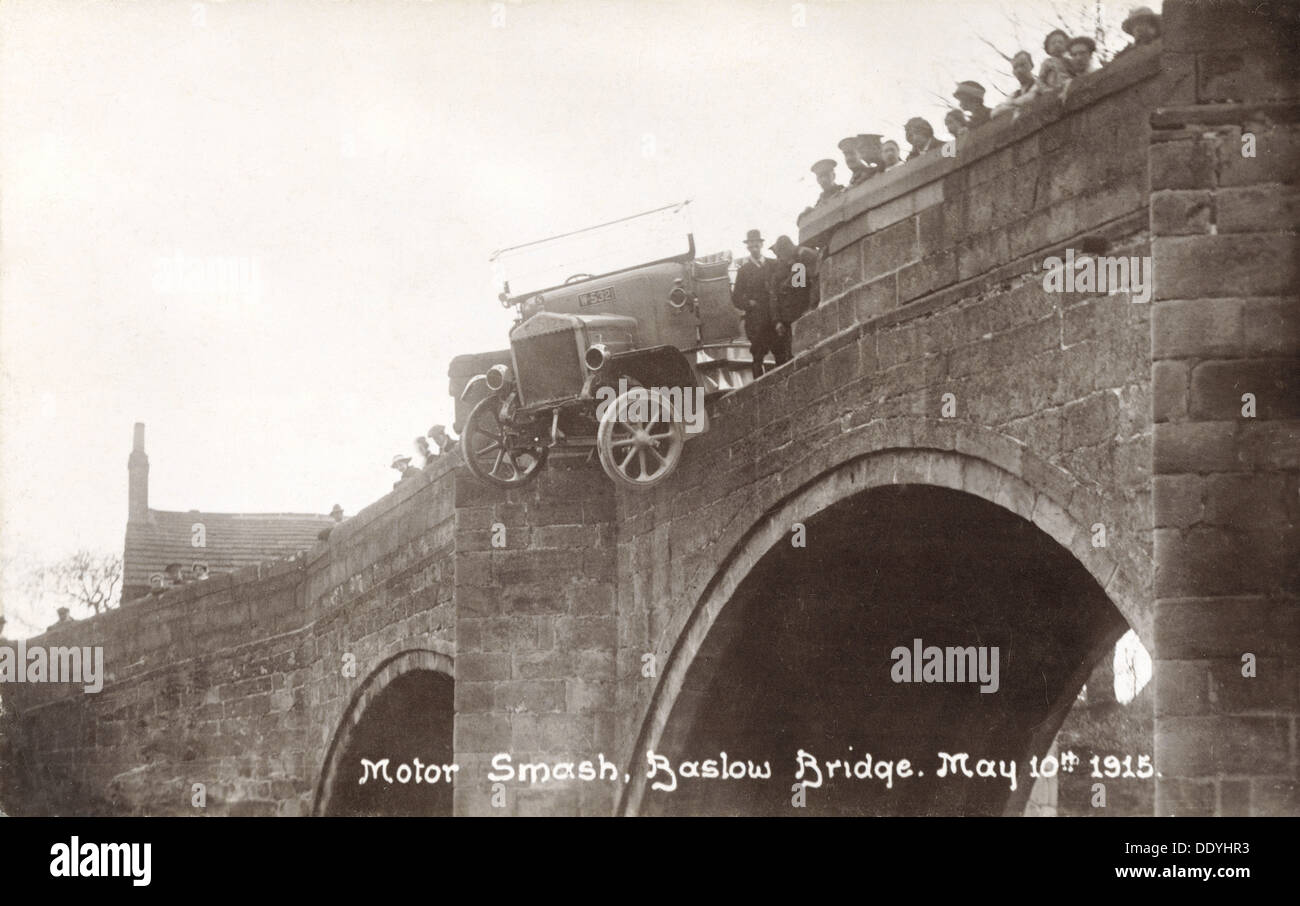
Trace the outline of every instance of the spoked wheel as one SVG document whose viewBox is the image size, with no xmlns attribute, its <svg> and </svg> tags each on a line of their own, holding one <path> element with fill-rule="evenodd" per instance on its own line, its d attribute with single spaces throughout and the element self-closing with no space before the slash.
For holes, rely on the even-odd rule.
<svg viewBox="0 0 1300 906">
<path fill-rule="evenodd" d="M 464 461 L 472 474 L 481 481 L 506 489 L 521 487 L 534 479 L 546 461 L 549 448 L 533 436 L 516 433 L 509 424 L 502 423 L 499 417 L 500 400 L 493 395 L 478 401 L 467 418 L 461 446 Z"/>
<path fill-rule="evenodd" d="M 597 448 L 602 466 L 607 475 L 617 483 L 637 489 L 647 489 L 665 480 L 675 469 L 681 458 L 685 441 L 684 425 L 667 397 L 646 387 L 633 387 L 612 402 L 602 416 L 597 433 Z"/>
</svg>

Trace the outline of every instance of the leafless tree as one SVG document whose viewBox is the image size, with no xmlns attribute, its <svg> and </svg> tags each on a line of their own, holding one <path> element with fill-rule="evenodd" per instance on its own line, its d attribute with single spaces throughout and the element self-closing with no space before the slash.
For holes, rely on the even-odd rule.
<svg viewBox="0 0 1300 906">
<path fill-rule="evenodd" d="M 113 554 L 98 554 L 88 550 L 81 550 L 62 560 L 36 567 L 30 574 L 30 588 L 33 596 L 43 604 L 53 602 L 55 607 L 66 606 L 83 608 L 93 614 L 102 612 L 119 605 L 122 579 L 122 561 L 120 556 Z"/>
</svg>

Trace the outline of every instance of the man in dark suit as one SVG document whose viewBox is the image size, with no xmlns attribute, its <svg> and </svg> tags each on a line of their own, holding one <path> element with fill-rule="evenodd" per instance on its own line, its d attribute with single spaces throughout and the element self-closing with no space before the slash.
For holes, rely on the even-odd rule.
<svg viewBox="0 0 1300 906">
<path fill-rule="evenodd" d="M 781 235 L 770 248 L 778 257 L 773 266 L 772 301 L 772 314 L 776 338 L 773 351 L 777 366 L 791 359 L 792 323 L 813 306 L 813 296 L 816 284 L 816 274 L 819 256 L 815 250 L 805 247 L 797 247 L 788 236 Z"/>
<path fill-rule="evenodd" d="M 763 239 L 758 229 L 748 230 L 745 243 L 749 256 L 741 262 L 732 291 L 732 303 L 743 315 L 745 333 L 750 345 L 753 378 L 757 380 L 764 372 L 763 360 L 774 347 L 776 338 L 771 313 L 771 288 L 774 260 L 763 256 Z"/>
</svg>

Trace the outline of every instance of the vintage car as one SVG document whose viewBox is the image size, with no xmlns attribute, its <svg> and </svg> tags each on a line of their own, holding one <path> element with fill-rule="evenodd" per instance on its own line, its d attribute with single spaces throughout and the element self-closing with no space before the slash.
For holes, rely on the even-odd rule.
<svg viewBox="0 0 1300 906">
<path fill-rule="evenodd" d="M 664 481 L 679 464 L 686 440 L 707 428 L 707 400 L 750 380 L 748 345 L 742 338 L 738 312 L 730 305 L 729 251 L 697 259 L 682 204 L 502 251 L 493 255 L 503 289 L 498 299 L 518 312 L 508 350 L 456 358 L 450 369 L 462 455 L 473 476 L 487 483 L 509 489 L 531 482 L 553 453 L 597 456 L 606 474 L 618 484 L 643 490 Z"/>
</svg>

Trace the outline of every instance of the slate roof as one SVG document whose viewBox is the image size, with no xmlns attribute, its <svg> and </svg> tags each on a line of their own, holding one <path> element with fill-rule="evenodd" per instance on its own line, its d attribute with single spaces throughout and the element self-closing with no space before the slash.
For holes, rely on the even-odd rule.
<svg viewBox="0 0 1300 906">
<path fill-rule="evenodd" d="M 338 524 L 328 515 L 306 514 L 241 514 L 150 510 L 147 520 L 132 520 L 127 523 L 124 553 L 123 589 L 148 587 L 150 575 L 164 570 L 169 564 L 180 563 L 187 572 L 194 562 L 205 562 L 211 574 L 230 572 L 246 566 L 291 555 L 314 546 L 322 529 Z M 195 524 L 203 524 L 205 547 L 194 547 Z"/>
</svg>

